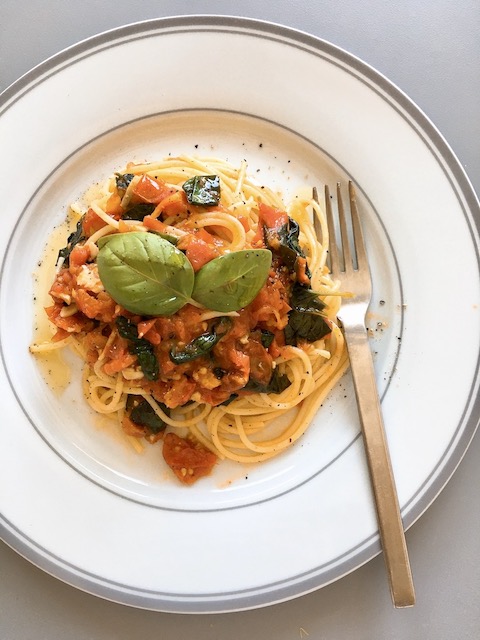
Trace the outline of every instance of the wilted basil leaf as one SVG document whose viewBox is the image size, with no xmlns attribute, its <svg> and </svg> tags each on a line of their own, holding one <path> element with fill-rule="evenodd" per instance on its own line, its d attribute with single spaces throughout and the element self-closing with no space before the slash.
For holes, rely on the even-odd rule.
<svg viewBox="0 0 480 640">
<path fill-rule="evenodd" d="M 127 402 L 127 411 L 130 411 L 129 418 L 136 424 L 147 428 L 152 433 L 156 434 L 162 431 L 166 428 L 166 424 L 147 401 L 143 397 L 140 401 L 137 396 L 129 395 Z M 167 415 L 170 415 L 170 411 L 164 404 L 160 404 L 160 406 Z"/>
<path fill-rule="evenodd" d="M 222 317 L 218 323 L 213 327 L 211 332 L 206 332 L 200 335 L 187 344 L 183 349 L 179 351 L 171 348 L 170 355 L 170 359 L 176 364 L 182 364 L 193 360 L 209 353 L 230 328 L 232 324 L 232 320 L 228 317 Z"/>
<path fill-rule="evenodd" d="M 170 351 L 170 359 L 176 364 L 182 364 L 193 360 L 206 354 L 216 345 L 220 338 L 214 333 L 203 333 L 184 346 L 183 350 L 178 351 L 172 348 Z"/>
<path fill-rule="evenodd" d="M 299 284 L 295 283 L 292 289 L 290 304 L 293 310 L 289 312 L 289 320 L 288 324 L 285 328 L 285 339 L 287 344 L 296 345 L 299 339 L 309 342 L 313 342 L 322 338 L 331 333 L 331 326 L 329 320 L 320 312 L 325 308 L 325 304 L 319 299 L 318 294 L 310 289 Z"/>
<path fill-rule="evenodd" d="M 273 372 L 272 376 L 268 384 L 262 384 L 250 378 L 244 389 L 247 390 L 258 393 L 273 393 L 278 394 L 290 386 L 291 382 L 286 374 L 280 374 L 279 369 L 275 368 Z"/>
<path fill-rule="evenodd" d="M 151 214 L 155 210 L 156 205 L 151 203 L 139 203 L 129 208 L 123 213 L 122 218 L 128 220 L 133 220 L 142 221 L 144 217 Z"/>
<path fill-rule="evenodd" d="M 280 257 L 284 265 L 292 272 L 296 272 L 296 262 L 298 257 L 305 258 L 305 254 L 301 248 L 299 242 L 299 237 L 300 229 L 298 224 L 293 218 L 288 218 L 288 224 L 283 225 L 278 229 L 272 229 L 266 228 L 264 229 L 266 244 L 274 253 Z M 306 272 L 307 277 L 312 277 L 307 265 Z"/>
<path fill-rule="evenodd" d="M 262 346 L 266 349 L 268 349 L 272 343 L 274 338 L 275 337 L 273 333 L 267 330 L 262 329 L 261 332 L 261 342 Z"/>
<path fill-rule="evenodd" d="M 69 258 L 72 251 L 75 246 L 80 242 L 86 239 L 83 233 L 82 219 L 77 222 L 76 230 L 70 234 L 67 239 L 67 245 L 59 251 L 57 259 L 56 264 L 58 264 L 60 258 L 63 258 L 63 264 L 68 267 L 69 263 Z"/>
<path fill-rule="evenodd" d="M 193 205 L 202 206 L 214 206 L 218 204 L 220 199 L 220 181 L 218 175 L 208 175 L 204 176 L 196 176 L 186 181 L 183 185 L 183 189 L 186 193 L 188 202 Z"/>
<path fill-rule="evenodd" d="M 116 173 L 116 184 L 119 195 L 123 197 L 127 188 L 135 175 L 130 173 L 122 174 Z"/>
<path fill-rule="evenodd" d="M 297 283 L 295 283 L 292 289 L 290 300 L 290 306 L 301 311 L 321 311 L 325 308 L 325 304 L 320 299 L 316 292 L 308 288 Z"/>
<path fill-rule="evenodd" d="M 128 351 L 137 357 L 139 364 L 145 377 L 149 380 L 157 380 L 159 375 L 159 364 L 154 352 L 154 348 L 152 344 L 144 338 L 139 338 L 137 326 L 127 318 L 119 315 L 116 319 L 116 324 L 119 335 L 129 342 Z"/>
<path fill-rule="evenodd" d="M 285 338 L 286 344 L 292 345 L 296 345 L 299 339 L 309 342 L 314 342 L 322 338 L 331 333 L 331 326 L 328 320 L 318 312 L 292 310 L 289 314 L 289 320 L 288 324 L 285 328 Z"/>
</svg>

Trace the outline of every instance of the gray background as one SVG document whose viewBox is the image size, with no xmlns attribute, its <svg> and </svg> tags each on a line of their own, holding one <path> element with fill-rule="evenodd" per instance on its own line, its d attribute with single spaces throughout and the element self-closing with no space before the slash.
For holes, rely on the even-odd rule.
<svg viewBox="0 0 480 640">
<path fill-rule="evenodd" d="M 0 542 L 0 640 L 124 640 L 136 639 L 213 640 L 223 638 L 235 640 L 314 640 L 463 640 L 480 638 L 480 437 L 476 437 L 450 483 L 422 518 L 406 533 L 417 591 L 417 606 L 408 610 L 392 609 L 381 556 L 339 581 L 319 591 L 290 602 L 254 611 L 213 616 L 182 616 L 137 610 L 98 599 L 68 586 L 42 572 Z M 277 22 L 312 33 L 350 51 L 377 69 L 407 93 L 426 113 L 447 139 L 480 194 L 480 0 L 407 0 L 399 3 L 393 0 L 294 0 L 218 1 L 83 0 L 79 2 L 55 0 L 0 0 L 0 91 L 50 55 L 89 36 L 127 23 L 153 18 L 184 14 L 213 14 L 238 15 Z"/>
</svg>

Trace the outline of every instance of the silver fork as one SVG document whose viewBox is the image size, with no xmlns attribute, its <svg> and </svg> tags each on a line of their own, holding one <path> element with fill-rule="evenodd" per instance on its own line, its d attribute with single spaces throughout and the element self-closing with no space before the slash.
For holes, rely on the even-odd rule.
<svg viewBox="0 0 480 640">
<path fill-rule="evenodd" d="M 341 193 L 341 184 L 337 183 L 337 203 L 344 267 L 342 265 L 336 241 L 333 215 L 329 188 L 325 186 L 325 203 L 330 244 L 329 251 L 331 273 L 334 278 L 341 280 L 342 290 L 352 292 L 352 297 L 344 297 L 338 316 L 342 323 L 349 356 L 366 454 L 374 496 L 381 542 L 385 560 L 393 603 L 397 608 L 413 606 L 415 602 L 415 594 L 402 521 L 377 390 L 371 352 L 368 341 L 365 318 L 370 301 L 372 288 L 370 272 L 353 184 L 349 182 L 350 215 L 354 242 L 351 248 L 348 236 L 346 216 Z M 319 200 L 315 188 L 314 199 Z"/>
</svg>

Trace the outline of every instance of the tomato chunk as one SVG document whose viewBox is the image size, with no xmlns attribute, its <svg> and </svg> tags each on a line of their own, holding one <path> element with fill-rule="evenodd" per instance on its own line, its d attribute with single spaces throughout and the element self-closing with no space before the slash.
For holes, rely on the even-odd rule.
<svg viewBox="0 0 480 640">
<path fill-rule="evenodd" d="M 206 448 L 200 443 L 191 439 L 181 438 L 176 434 L 171 432 L 164 435 L 163 456 L 166 462 L 181 482 L 188 485 L 192 484 L 200 478 L 210 474 L 217 460 L 217 456 Z"/>
<path fill-rule="evenodd" d="M 288 217 L 287 213 L 278 209 L 272 207 L 263 203 L 259 203 L 259 223 L 263 223 L 267 227 L 270 229 L 279 229 L 284 225 L 288 223 Z"/>
<path fill-rule="evenodd" d="M 131 202 L 134 203 L 140 202 L 156 204 L 159 203 L 172 193 L 172 189 L 166 186 L 162 181 L 156 180 L 147 175 L 143 175 L 133 188 L 132 193 Z"/>
<path fill-rule="evenodd" d="M 72 267 L 80 266 L 86 263 L 91 257 L 90 250 L 88 246 L 82 245 L 76 245 L 71 252 L 69 262 Z"/>
<path fill-rule="evenodd" d="M 88 237 L 92 235 L 97 231 L 105 226 L 105 221 L 97 215 L 95 211 L 91 207 L 83 217 L 82 222 L 82 226 L 84 234 Z"/>
<path fill-rule="evenodd" d="M 194 271 L 197 271 L 208 262 L 219 256 L 219 253 L 216 247 L 209 244 L 199 236 L 201 234 L 189 234 L 181 238 L 177 246 L 179 249 L 184 250 L 188 259 L 192 265 Z M 207 232 L 206 235 L 210 235 Z"/>
</svg>

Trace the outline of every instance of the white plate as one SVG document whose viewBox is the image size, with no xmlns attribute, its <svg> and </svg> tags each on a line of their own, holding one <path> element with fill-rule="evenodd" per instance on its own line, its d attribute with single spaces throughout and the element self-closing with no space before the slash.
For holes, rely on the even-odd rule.
<svg viewBox="0 0 480 640">
<path fill-rule="evenodd" d="M 121 168 L 129 160 L 147 160 L 184 152 L 224 157 L 235 163 L 246 157 L 250 172 L 289 197 L 298 186 L 330 183 L 350 177 L 357 183 L 374 276 L 375 293 L 370 316 L 376 369 L 403 518 L 407 528 L 428 507 L 460 462 L 478 423 L 479 301 L 479 204 L 461 167 L 439 133 L 411 101 L 380 74 L 346 52 L 305 34 L 271 24 L 224 17 L 183 17 L 131 25 L 87 40 L 46 61 L 5 91 L 0 106 L 2 232 L 0 242 L 2 261 L 0 314 L 2 414 L 0 460 L 0 502 L 3 539 L 25 557 L 62 580 L 100 596 L 139 607 L 178 612 L 216 612 L 252 608 L 292 598 L 318 588 L 357 568 L 379 552 L 378 534 L 350 380 L 348 374 L 322 408 L 301 443 L 273 461 L 251 468 L 225 464 L 192 488 L 184 488 L 166 476 L 156 447 L 139 457 L 115 437 L 98 427 L 82 401 L 77 376 L 63 395 L 50 391 L 28 349 L 33 330 L 33 274 L 50 231 L 63 220 L 67 204 L 79 197 L 86 186 Z"/>
</svg>

